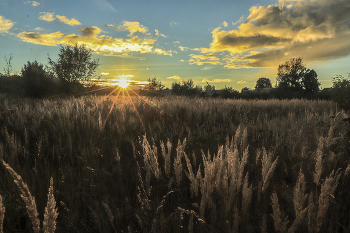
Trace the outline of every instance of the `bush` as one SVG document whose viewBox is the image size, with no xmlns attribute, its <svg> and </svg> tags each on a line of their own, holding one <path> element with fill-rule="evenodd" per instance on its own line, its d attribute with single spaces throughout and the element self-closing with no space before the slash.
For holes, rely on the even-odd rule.
<svg viewBox="0 0 350 233">
<path fill-rule="evenodd" d="M 333 91 L 332 100 L 337 103 L 338 107 L 346 111 L 349 111 L 350 109 L 350 81 L 349 77 L 348 80 L 340 75 L 333 78 Z"/>
<path fill-rule="evenodd" d="M 24 79 L 24 94 L 23 92 L 24 97 L 28 97 L 41 98 L 51 93 L 53 93 L 54 85 L 52 78 L 49 75 L 44 68 L 44 66 L 36 61 L 32 62 L 27 61 L 29 62 L 28 63 L 24 65 L 24 66 L 21 71 L 23 79 Z"/>
</svg>

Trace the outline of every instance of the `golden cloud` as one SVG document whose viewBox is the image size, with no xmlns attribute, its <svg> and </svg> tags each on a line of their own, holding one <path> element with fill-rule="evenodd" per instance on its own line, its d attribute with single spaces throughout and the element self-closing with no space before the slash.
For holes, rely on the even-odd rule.
<svg viewBox="0 0 350 233">
<path fill-rule="evenodd" d="M 67 34 L 59 32 L 52 33 L 46 34 L 41 34 L 38 32 L 29 32 L 25 31 L 17 34 L 18 37 L 27 42 L 51 46 L 55 46 L 59 44 L 68 45 L 85 45 L 85 47 L 94 51 L 101 52 L 105 52 L 110 54 L 119 53 L 139 52 L 142 53 L 152 53 L 172 56 L 172 50 L 167 51 L 157 48 L 153 48 L 152 44 L 153 45 L 156 40 L 155 38 L 144 38 L 142 39 L 137 36 L 132 37 L 127 39 L 121 38 L 116 38 L 108 37 L 104 35 L 99 35 L 101 31 L 98 27 L 88 27 L 81 29 L 82 35 L 71 34 Z"/>
<path fill-rule="evenodd" d="M 60 39 L 64 36 L 64 33 L 58 32 L 47 34 L 41 34 L 38 32 L 29 32 L 23 31 L 25 32 L 18 33 L 17 36 L 18 37 L 22 39 L 23 41 L 28 42 L 35 44 L 38 44 L 50 46 L 55 46 L 60 43 Z"/>
<path fill-rule="evenodd" d="M 131 33 L 127 36 L 133 36 L 134 33 L 139 32 L 145 34 L 148 32 L 148 28 L 146 27 L 145 27 L 138 22 L 132 22 L 126 21 L 122 27 L 124 28 L 124 30 L 128 31 Z"/>
<path fill-rule="evenodd" d="M 173 75 L 175 76 L 167 77 L 167 79 L 174 79 L 178 80 L 182 78 L 181 77 L 177 75 Z"/>
<path fill-rule="evenodd" d="M 64 16 L 56 15 L 56 19 L 57 18 L 64 23 L 71 26 L 78 25 L 82 24 L 81 23 L 75 19 L 74 18 L 70 19 L 69 19 Z"/>
<path fill-rule="evenodd" d="M 233 27 L 234 26 L 243 22 L 245 17 L 244 16 L 244 15 L 240 17 L 240 19 L 235 22 L 232 22 Z"/>
<path fill-rule="evenodd" d="M 41 12 L 41 14 L 44 14 L 40 16 L 39 19 L 46 21 L 50 21 L 48 22 L 55 20 L 54 13 L 45 12 Z"/>
<path fill-rule="evenodd" d="M 231 79 L 218 79 L 210 80 L 206 78 L 205 78 L 200 82 L 206 82 L 204 83 L 209 82 L 215 83 L 226 82 L 231 82 Z"/>
<path fill-rule="evenodd" d="M 10 20 L 4 18 L 4 17 L 0 15 L 0 33 L 6 33 L 13 27 L 14 23 Z"/>
<path fill-rule="evenodd" d="M 204 65 L 202 64 L 212 64 L 214 65 L 221 64 L 220 59 L 212 54 L 199 55 L 191 54 L 190 53 L 191 59 L 189 60 L 190 64 Z"/>
<path fill-rule="evenodd" d="M 188 47 L 180 46 L 179 47 L 181 51 L 184 51 L 190 49 Z"/>
<path fill-rule="evenodd" d="M 162 49 L 157 48 L 155 49 L 154 49 L 153 53 L 159 54 L 172 56 L 172 51 L 171 50 L 167 51 L 166 51 Z"/>
<path fill-rule="evenodd" d="M 159 32 L 159 30 L 155 29 L 155 33 L 158 38 L 160 36 L 166 38 L 167 36 Z"/>
<path fill-rule="evenodd" d="M 40 5 L 40 3 L 35 1 L 27 1 L 23 3 L 26 4 L 31 4 L 31 5 L 36 7 Z"/>
<path fill-rule="evenodd" d="M 81 25 L 81 23 L 75 19 L 74 18 L 70 19 L 66 18 L 65 16 L 57 15 L 55 17 L 54 13 L 45 12 L 41 12 L 42 15 L 39 17 L 39 19 L 50 22 L 56 19 L 57 19 L 66 24 L 72 26 L 77 25 Z"/>
<path fill-rule="evenodd" d="M 306 62 L 321 60 L 334 59 L 350 55 L 350 23 L 349 5 L 347 0 L 302 1 L 280 0 L 280 5 L 258 6 L 254 6 L 250 8 L 250 13 L 243 24 L 243 18 L 232 24 L 241 23 L 237 30 L 224 31 L 220 26 L 212 31 L 213 40 L 208 48 L 196 48 L 202 55 L 191 55 L 190 63 L 200 65 L 206 64 L 203 55 L 212 55 L 218 53 L 227 53 L 218 60 L 214 60 L 219 64 L 225 64 L 225 68 L 243 68 L 266 67 L 274 67 L 294 56 L 299 57 L 303 57 Z"/>
<path fill-rule="evenodd" d="M 241 80 L 236 83 L 238 84 L 243 84 L 247 82 L 245 81 Z"/>
</svg>

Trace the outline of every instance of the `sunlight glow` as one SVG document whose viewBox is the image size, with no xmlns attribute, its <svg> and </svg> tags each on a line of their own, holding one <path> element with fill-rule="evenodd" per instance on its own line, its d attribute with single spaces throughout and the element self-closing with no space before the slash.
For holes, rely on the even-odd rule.
<svg viewBox="0 0 350 233">
<path fill-rule="evenodd" d="M 118 80 L 118 81 L 117 85 L 122 88 L 127 88 L 129 86 L 129 82 L 126 80 Z"/>
</svg>

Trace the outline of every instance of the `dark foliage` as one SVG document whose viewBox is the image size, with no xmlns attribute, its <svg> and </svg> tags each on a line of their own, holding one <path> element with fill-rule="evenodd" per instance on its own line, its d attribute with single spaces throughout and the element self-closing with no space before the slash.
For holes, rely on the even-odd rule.
<svg viewBox="0 0 350 233">
<path fill-rule="evenodd" d="M 61 46 L 57 61 L 52 60 L 49 56 L 48 60 L 49 60 L 48 64 L 51 71 L 59 80 L 61 90 L 63 90 L 68 94 L 73 93 L 75 89 L 79 86 L 78 81 L 85 81 L 92 77 L 95 73 L 99 65 L 99 59 L 92 59 L 92 50 L 87 49 L 83 46 L 68 46 Z"/>
<path fill-rule="evenodd" d="M 28 61 L 24 66 L 21 71 L 24 82 L 24 97 L 28 97 L 41 98 L 49 94 L 49 93 L 53 93 L 54 85 L 54 84 L 53 80 L 45 70 L 43 65 L 37 62 L 38 61 L 30 62 Z"/>
<path fill-rule="evenodd" d="M 257 89 L 262 88 L 272 88 L 271 80 L 267 78 L 263 77 L 264 78 L 260 78 L 257 80 L 255 88 Z"/>
<path fill-rule="evenodd" d="M 143 89 L 142 95 L 154 96 L 160 96 L 162 94 L 162 90 L 163 90 L 165 86 L 155 77 L 151 78 L 150 78 L 147 80 L 148 82 Z"/>
<path fill-rule="evenodd" d="M 346 111 L 350 111 L 350 75 L 349 73 L 349 78 L 344 78 L 344 77 L 340 75 L 333 78 L 333 85 L 332 96 L 332 100 L 337 103 L 338 106 Z"/>
<path fill-rule="evenodd" d="M 171 93 L 176 95 L 193 96 L 200 95 L 202 92 L 202 87 L 200 86 L 194 86 L 192 79 L 186 80 L 188 81 L 175 82 L 172 84 Z"/>
<path fill-rule="evenodd" d="M 302 61 L 302 58 L 293 58 L 278 67 L 278 74 L 277 81 L 279 85 L 278 87 L 284 90 L 289 89 L 296 92 L 314 93 L 319 90 L 320 83 L 318 81 L 316 72 L 305 67 Z"/>
</svg>

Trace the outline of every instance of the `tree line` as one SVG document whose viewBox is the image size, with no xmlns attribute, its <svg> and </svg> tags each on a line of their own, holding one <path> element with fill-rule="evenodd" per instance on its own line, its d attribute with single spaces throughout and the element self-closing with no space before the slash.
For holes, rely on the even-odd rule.
<svg viewBox="0 0 350 233">
<path fill-rule="evenodd" d="M 94 75 L 99 65 L 99 59 L 92 59 L 92 51 L 82 46 L 75 45 L 77 46 L 61 46 L 56 61 L 48 57 L 48 63 L 45 65 L 38 62 L 36 60 L 32 62 L 28 61 L 21 69 L 21 75 L 12 74 L 12 54 L 8 59 L 5 55 L 6 67 L 4 70 L 4 74 L 0 74 L 0 92 L 23 97 L 40 98 L 54 96 L 67 96 L 86 91 L 86 87 L 80 81 L 86 81 Z"/>
<path fill-rule="evenodd" d="M 337 76 L 333 78 L 333 84 L 332 88 L 328 88 L 320 91 L 320 84 L 318 80 L 318 76 L 316 71 L 305 67 L 301 57 L 293 58 L 278 66 L 276 82 L 274 89 L 271 80 L 265 77 L 260 78 L 256 81 L 255 90 L 251 90 L 245 86 L 240 92 L 230 87 L 224 86 L 214 97 L 231 98 L 256 99 L 290 99 L 297 98 L 334 100 L 342 109 L 350 110 L 350 73 L 349 78 L 345 78 L 342 76 Z M 157 78 L 148 79 L 148 84 L 145 86 L 143 94 L 148 95 L 163 95 L 165 91 L 173 95 L 196 96 L 200 96 L 204 97 L 209 92 L 215 91 L 215 86 L 208 83 L 204 88 L 194 85 L 192 79 L 172 83 L 171 89 L 166 89 Z"/>
<path fill-rule="evenodd" d="M 13 94 L 22 97 L 26 97 L 41 98 L 51 96 L 68 96 L 84 92 L 96 93 L 97 89 L 95 85 L 83 85 L 81 81 L 86 81 L 94 76 L 99 65 L 99 59 L 92 59 L 92 51 L 82 46 L 68 46 L 61 46 L 56 61 L 49 57 L 46 65 L 38 63 L 35 59 L 34 63 L 29 61 L 21 68 L 21 75 L 14 75 L 11 73 L 12 69 L 12 54 L 8 59 L 5 55 L 6 66 L 4 69 L 4 74 L 0 74 L 0 93 L 4 93 Z M 246 87 L 241 90 L 241 93 L 231 87 L 225 87 L 213 96 L 227 98 L 264 99 L 289 99 L 296 98 L 319 99 L 331 99 L 338 103 L 340 107 L 350 110 L 350 73 L 348 79 L 338 75 L 333 80 L 333 86 L 331 90 L 326 90 L 320 91 L 318 77 L 316 70 L 306 68 L 301 57 L 293 58 L 278 66 L 276 83 L 274 89 L 270 79 L 264 77 L 260 78 L 256 81 L 255 90 L 253 91 Z M 203 87 L 194 84 L 192 79 L 173 82 L 171 88 L 167 88 L 156 78 L 150 78 L 144 88 L 138 92 L 143 95 L 156 96 L 167 94 L 189 96 L 204 96 L 209 92 L 215 91 L 215 86 L 208 83 Z M 98 93 L 106 94 L 111 89 L 105 89 L 108 91 Z"/>
</svg>

